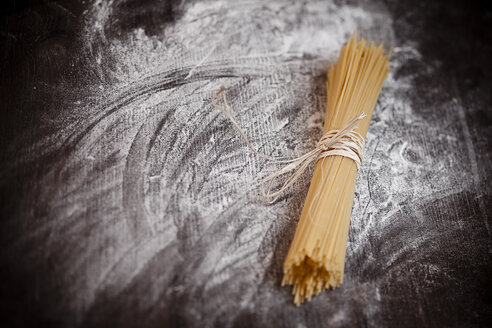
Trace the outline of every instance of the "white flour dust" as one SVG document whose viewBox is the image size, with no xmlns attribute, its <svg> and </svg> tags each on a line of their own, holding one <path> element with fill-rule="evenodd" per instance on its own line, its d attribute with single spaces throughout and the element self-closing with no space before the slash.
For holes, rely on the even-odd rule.
<svg viewBox="0 0 492 328">
<path fill-rule="evenodd" d="M 89 100 L 84 94 L 73 101 L 74 109 L 59 120 L 64 124 L 50 137 L 53 153 L 63 144 L 71 151 L 44 179 L 45 185 L 60 176 L 66 181 L 49 201 L 47 215 L 54 230 L 76 235 L 83 224 L 98 232 L 88 235 L 84 246 L 69 237 L 63 240 L 66 253 L 59 254 L 59 276 L 70 275 L 75 282 L 65 287 L 74 312 L 97 307 L 97 295 L 115 298 L 134 287 L 145 288 L 149 275 L 158 277 L 146 303 L 138 305 L 149 311 L 157 304 L 181 304 L 182 316 L 204 320 L 204 326 L 211 326 L 222 314 L 255 308 L 266 323 L 269 319 L 261 304 L 270 304 L 272 309 L 291 302 L 286 291 L 277 286 L 281 263 L 299 216 L 310 179 L 308 173 L 277 203 L 268 207 L 258 195 L 257 179 L 277 169 L 251 154 L 224 117 L 211 106 L 211 100 L 220 85 L 226 86 L 235 117 L 257 148 L 270 156 L 294 157 L 311 149 L 320 136 L 326 100 L 325 82 L 328 65 L 336 59 L 343 44 L 356 29 L 365 37 L 394 46 L 392 69 L 379 99 L 366 140 L 366 156 L 357 180 L 347 257 L 347 279 L 341 292 L 347 297 L 321 312 L 335 326 L 344 326 L 354 309 L 361 305 L 373 316 L 380 310 L 382 277 L 371 284 L 358 280 L 357 270 L 364 270 L 378 261 L 399 270 L 398 259 L 433 236 L 431 232 L 423 233 L 399 252 L 389 252 L 387 259 L 370 247 L 400 224 L 398 213 L 441 194 L 449 194 L 467 186 L 458 186 L 452 178 L 464 174 L 456 167 L 457 153 L 426 149 L 422 131 L 433 131 L 447 149 L 453 149 L 455 131 L 442 130 L 441 125 L 457 118 L 448 108 L 435 108 L 447 114 L 444 123 L 426 120 L 412 102 L 414 78 L 411 74 L 394 74 L 407 62 L 421 60 L 421 55 L 413 43 L 395 45 L 390 13 L 380 4 L 357 6 L 320 1 L 299 2 L 231 1 L 185 2 L 175 10 L 175 16 L 157 32 L 138 25 L 116 34 L 113 27 L 126 17 L 118 17 L 125 8 L 119 1 L 96 1 L 84 14 L 86 24 L 82 40 L 95 77 L 89 88 L 97 91 Z M 320 302 L 337 296 L 324 292 Z M 77 206 L 82 200 L 91 206 L 87 209 Z M 426 220 L 422 213 L 416 211 L 419 220 Z"/>
<path fill-rule="evenodd" d="M 188 247 L 200 242 L 206 250 L 206 259 L 200 267 L 202 276 L 238 260 L 237 269 L 248 267 L 242 280 L 256 281 L 255 277 L 265 275 L 264 262 L 254 255 L 266 233 L 281 234 L 287 223 L 290 227 L 297 219 L 303 199 L 294 189 L 301 187 L 305 190 L 309 182 L 309 175 L 305 176 L 289 194 L 298 194 L 295 199 L 289 197 L 267 210 L 264 203 L 258 200 L 251 182 L 274 168 L 251 155 L 226 122 L 210 105 L 211 97 L 221 83 L 229 88 L 236 117 L 257 147 L 267 154 L 280 147 L 283 151 L 272 155 L 293 156 L 310 149 L 321 133 L 325 100 L 325 75 L 329 62 L 336 60 L 342 45 L 356 29 L 364 36 L 393 44 L 393 34 L 383 7 L 365 8 L 346 5 L 339 6 L 323 1 L 300 3 L 292 1 L 281 4 L 250 1 L 228 2 L 217 1 L 215 5 L 200 3 L 187 4 L 180 18 L 157 35 L 150 35 L 140 26 L 119 37 L 110 34 L 110 18 L 115 11 L 113 2 L 97 3 L 87 13 L 87 44 L 106 76 L 102 82 L 103 102 L 96 110 L 84 107 L 88 115 L 100 117 L 86 133 L 68 165 L 74 165 L 90 156 L 94 166 L 107 161 L 107 155 L 115 156 L 115 164 L 103 169 L 110 170 L 115 185 L 107 191 L 116 195 L 112 199 L 128 219 L 142 222 L 125 234 L 117 233 L 115 246 L 103 263 L 88 263 L 91 274 L 84 283 L 85 299 L 89 304 L 97 289 L 109 283 L 113 294 L 123 289 L 157 252 L 174 240 L 186 240 L 179 252 L 185 260 Z M 250 240 L 224 257 L 222 245 L 214 243 L 203 244 L 205 236 L 219 223 L 231 227 L 235 235 L 234 242 Z M 369 167 L 392 167 L 379 151 L 395 141 L 391 134 L 376 148 L 377 131 L 371 128 L 367 139 L 368 153 L 375 158 L 363 166 L 362 177 Z M 381 202 L 369 201 L 367 186 L 361 178 L 356 188 L 359 195 L 354 211 L 353 225 L 371 226 L 358 211 L 369 202 L 367 212 L 377 212 Z M 148 229 L 153 237 L 138 248 L 138 264 L 131 264 L 134 257 L 127 258 L 118 264 L 111 259 L 125 258 L 131 238 Z M 384 92 L 388 99 L 394 99 L 395 93 L 408 85 L 390 79 Z M 273 221 L 284 216 L 291 218 L 271 232 Z M 225 273 L 209 284 L 219 284 L 234 277 Z M 380 184 L 405 184 L 394 175 Z M 364 244 L 362 233 L 360 239 L 353 239 L 352 250 Z M 268 246 L 272 255 L 278 241 Z M 380 121 L 389 130 L 392 121 Z M 231 212 L 237 212 L 235 221 L 229 218 Z M 221 257 L 226 262 L 217 264 L 214 259 Z M 389 158 L 398 162 L 407 163 L 397 158 Z M 98 214 L 113 216 L 116 212 Z M 366 233 L 377 234 L 372 228 Z M 401 106 L 409 106 L 404 99 Z M 376 112 L 382 112 L 380 103 Z M 298 208 L 292 212 L 292 203 Z"/>
</svg>

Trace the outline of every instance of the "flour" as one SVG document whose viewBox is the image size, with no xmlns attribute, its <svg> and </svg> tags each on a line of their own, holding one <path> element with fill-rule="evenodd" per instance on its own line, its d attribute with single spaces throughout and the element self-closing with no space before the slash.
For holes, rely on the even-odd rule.
<svg viewBox="0 0 492 328">
<path fill-rule="evenodd" d="M 416 250 L 423 250 L 431 239 L 439 237 L 439 229 L 418 229 L 428 223 L 423 206 L 468 189 L 474 180 L 467 179 L 466 167 L 455 144 L 464 132 L 450 123 L 461 118 L 450 107 L 460 105 L 451 101 L 434 108 L 418 108 L 415 97 L 416 78 L 439 66 L 422 64 L 424 57 L 411 40 L 397 45 L 390 12 L 381 4 L 339 5 L 326 1 L 223 1 L 181 2 L 171 23 L 156 24 L 162 30 L 150 31 L 140 24 L 120 34 L 113 30 L 115 22 L 128 18 L 119 12 L 126 8 L 120 1 L 95 1 L 85 13 L 81 38 L 93 78 L 87 86 L 92 95 L 76 95 L 71 109 L 59 113 L 51 134 L 19 155 L 19 162 L 34 148 L 45 154 L 67 154 L 38 179 L 41 190 L 33 190 L 31 196 L 50 194 L 40 201 L 45 221 L 29 238 L 47 235 L 45 243 L 59 242 L 61 251 L 50 254 L 60 277 L 63 293 L 70 302 L 68 311 L 79 313 L 96 312 L 114 300 L 135 290 L 150 297 L 137 305 L 154 320 L 161 314 L 200 319 L 200 326 L 234 326 L 242 313 L 255 313 L 259 326 L 273 326 L 270 313 L 286 316 L 299 326 L 313 326 L 310 320 L 327 319 L 335 327 L 350 326 L 362 307 L 370 322 L 383 310 L 385 284 L 392 276 L 406 273 L 404 263 L 420 260 Z M 357 180 L 347 254 L 346 281 L 339 291 L 323 293 L 308 306 L 317 314 L 311 317 L 294 310 L 285 311 L 291 300 L 287 290 L 279 287 L 282 263 L 302 208 L 311 176 L 306 173 L 277 203 L 268 207 L 258 194 L 257 179 L 278 169 L 250 152 L 224 118 L 210 103 L 220 84 L 226 86 L 235 117 L 260 152 L 279 157 L 295 157 L 312 149 L 321 135 L 326 101 L 326 72 L 330 63 L 336 60 L 341 47 L 356 28 L 362 36 L 393 46 L 392 70 L 380 95 L 366 139 L 366 155 Z M 441 147 L 428 149 L 428 135 L 437 135 Z M 422 65 L 410 73 L 402 70 L 411 63 Z M 62 181 L 62 188 L 51 190 L 53 181 Z M 429 268 L 429 275 L 442 269 L 437 265 Z M 74 236 L 86 235 L 82 242 Z M 432 113 L 440 113 L 437 120 Z"/>
<path fill-rule="evenodd" d="M 120 171 L 122 181 L 135 181 L 132 190 L 143 188 L 139 195 L 131 196 L 129 205 L 136 206 L 140 217 L 144 216 L 155 238 L 164 233 L 169 239 L 184 238 L 193 244 L 202 238 L 231 211 L 243 212 L 247 207 L 248 226 L 237 232 L 237 241 L 256 235 L 242 252 L 238 251 L 225 257 L 226 263 L 238 261 L 254 268 L 258 260 L 253 252 L 273 221 L 278 217 L 288 215 L 290 219 L 284 224 L 293 225 L 299 214 L 299 209 L 292 212 L 292 204 L 302 205 L 302 196 L 297 190 L 305 190 L 310 180 L 308 173 L 290 192 L 298 194 L 295 200 L 288 198 L 267 211 L 251 181 L 275 169 L 251 155 L 220 115 L 210 105 L 210 99 L 220 83 L 232 90 L 232 104 L 236 117 L 257 147 L 266 153 L 282 149 L 276 156 L 290 156 L 305 152 L 317 141 L 321 132 L 326 95 L 324 89 L 326 69 L 330 61 L 336 60 L 339 50 L 356 28 L 363 34 L 377 30 L 387 44 L 393 43 L 392 30 L 386 29 L 388 17 L 384 12 L 370 12 L 363 8 L 317 1 L 304 3 L 293 1 L 282 4 L 238 1 L 233 6 L 228 2 L 187 4 L 180 18 L 157 35 L 150 35 L 140 26 L 121 38 L 109 37 L 108 18 L 114 11 L 112 2 L 102 6 L 98 3 L 88 12 L 87 45 L 92 48 L 103 39 L 105 45 L 96 56 L 96 62 L 104 67 L 109 76 L 106 80 L 104 103 L 121 102 L 115 115 L 105 117 L 89 131 L 90 140 L 105 139 L 109 139 L 113 128 L 122 124 L 126 126 L 115 140 L 114 147 L 123 150 L 121 160 L 126 159 L 125 171 Z M 358 183 L 357 189 L 362 198 L 355 205 L 352 220 L 356 227 L 367 224 L 357 209 L 367 202 L 367 184 Z M 123 289 L 126 281 L 135 275 L 123 267 L 114 266 L 112 288 Z M 207 275 L 214 265 L 214 259 L 223 255 L 221 245 L 205 244 L 210 265 L 201 266 L 201 275 Z M 157 86 L 167 79 L 185 79 L 186 84 L 161 90 Z M 390 81 L 388 99 L 394 99 L 402 83 Z M 149 260 L 160 248 L 146 248 L 141 255 Z M 376 136 L 370 130 L 367 142 L 370 156 Z M 352 238 L 350 250 L 360 248 L 366 241 Z M 209 287 L 234 279 L 227 272 Z M 137 100 L 129 102 L 118 100 L 124 94 L 135 94 Z M 385 161 L 378 155 L 370 165 L 374 167 Z M 85 290 L 90 296 L 95 286 L 89 280 Z M 379 204 L 370 203 L 368 212 L 377 211 Z M 173 229 L 168 222 L 186 220 Z M 196 223 L 189 222 L 191 213 L 198 215 Z M 227 220 L 222 223 L 233 228 L 236 222 Z M 259 270 L 248 273 L 263 276 L 266 272 Z M 377 230 L 368 230 L 369 234 L 377 239 Z M 391 126 L 391 120 L 381 118 L 386 126 Z M 145 204 L 144 209 L 138 211 L 138 201 Z M 336 322 L 343 322 L 343 315 L 339 313 Z M 201 77 L 211 72 L 217 78 Z M 227 77 L 221 77 L 223 71 L 232 73 Z M 120 254 L 125 248 L 117 248 L 113 251 Z M 105 158 L 93 156 L 99 162 Z M 106 111 L 105 104 L 98 111 Z"/>
</svg>

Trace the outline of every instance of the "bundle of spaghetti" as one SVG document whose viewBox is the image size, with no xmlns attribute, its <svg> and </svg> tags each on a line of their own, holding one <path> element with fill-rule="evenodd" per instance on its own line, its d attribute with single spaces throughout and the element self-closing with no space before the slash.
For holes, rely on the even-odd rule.
<svg viewBox="0 0 492 328">
<path fill-rule="evenodd" d="M 284 274 L 282 285 L 293 285 L 294 303 L 297 305 L 328 288 L 335 288 L 342 283 L 349 226 L 356 179 L 359 164 L 353 158 L 337 155 L 323 157 L 318 155 L 312 180 L 295 234 L 283 266 Z M 370 119 L 385 79 L 389 71 L 389 56 L 381 45 L 377 46 L 362 39 L 358 41 L 354 34 L 342 49 L 337 64 L 329 68 L 327 87 L 327 103 L 324 127 L 324 135 L 339 131 L 356 118 L 358 123 L 351 131 L 364 140 L 369 126 Z"/>
</svg>

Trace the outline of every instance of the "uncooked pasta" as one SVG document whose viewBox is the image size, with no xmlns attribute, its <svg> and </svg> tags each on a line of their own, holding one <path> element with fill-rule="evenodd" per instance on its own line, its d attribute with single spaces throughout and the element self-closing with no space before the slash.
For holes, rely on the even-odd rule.
<svg viewBox="0 0 492 328">
<path fill-rule="evenodd" d="M 362 39 L 358 41 L 355 34 L 342 49 L 337 63 L 330 68 L 328 74 L 326 115 L 324 125 L 324 144 L 322 138 L 317 148 L 315 170 L 298 226 L 283 266 L 284 274 L 282 285 L 293 285 L 294 303 L 297 305 L 328 288 L 335 288 L 341 284 L 343 280 L 347 240 L 356 178 L 362 157 L 363 143 L 377 99 L 389 70 L 389 56 L 381 45 L 377 46 Z"/>
</svg>

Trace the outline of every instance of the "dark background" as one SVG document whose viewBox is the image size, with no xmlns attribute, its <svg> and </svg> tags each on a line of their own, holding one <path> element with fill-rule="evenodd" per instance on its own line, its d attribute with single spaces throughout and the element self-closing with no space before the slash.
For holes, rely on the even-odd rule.
<svg viewBox="0 0 492 328">
<path fill-rule="evenodd" d="M 487 327 L 492 323 L 491 209 L 492 193 L 492 8 L 489 1 L 269 1 L 232 2 L 201 1 L 8 1 L 1 2 L 0 34 L 0 325 L 4 327 L 326 327 Z M 324 72 L 341 45 L 339 38 L 325 53 L 307 40 L 307 50 L 296 49 L 298 31 L 317 30 L 350 12 L 364 14 L 355 17 L 360 33 L 394 45 L 392 73 L 376 108 L 368 137 L 366 161 L 358 178 L 349 240 L 345 282 L 338 290 L 326 292 L 299 308 L 292 305 L 289 289 L 280 287 L 282 264 L 295 228 L 309 181 L 307 177 L 273 207 L 263 204 L 251 182 L 269 170 L 267 163 L 250 155 L 228 123 L 212 110 L 209 100 L 220 83 L 227 86 L 241 123 L 263 151 L 277 155 L 274 145 L 299 153 L 311 148 L 320 131 L 306 128 L 306 121 L 325 107 Z M 288 34 L 296 40 L 285 54 L 275 53 L 276 40 Z M 276 111 L 266 108 L 274 102 Z"/>
</svg>

